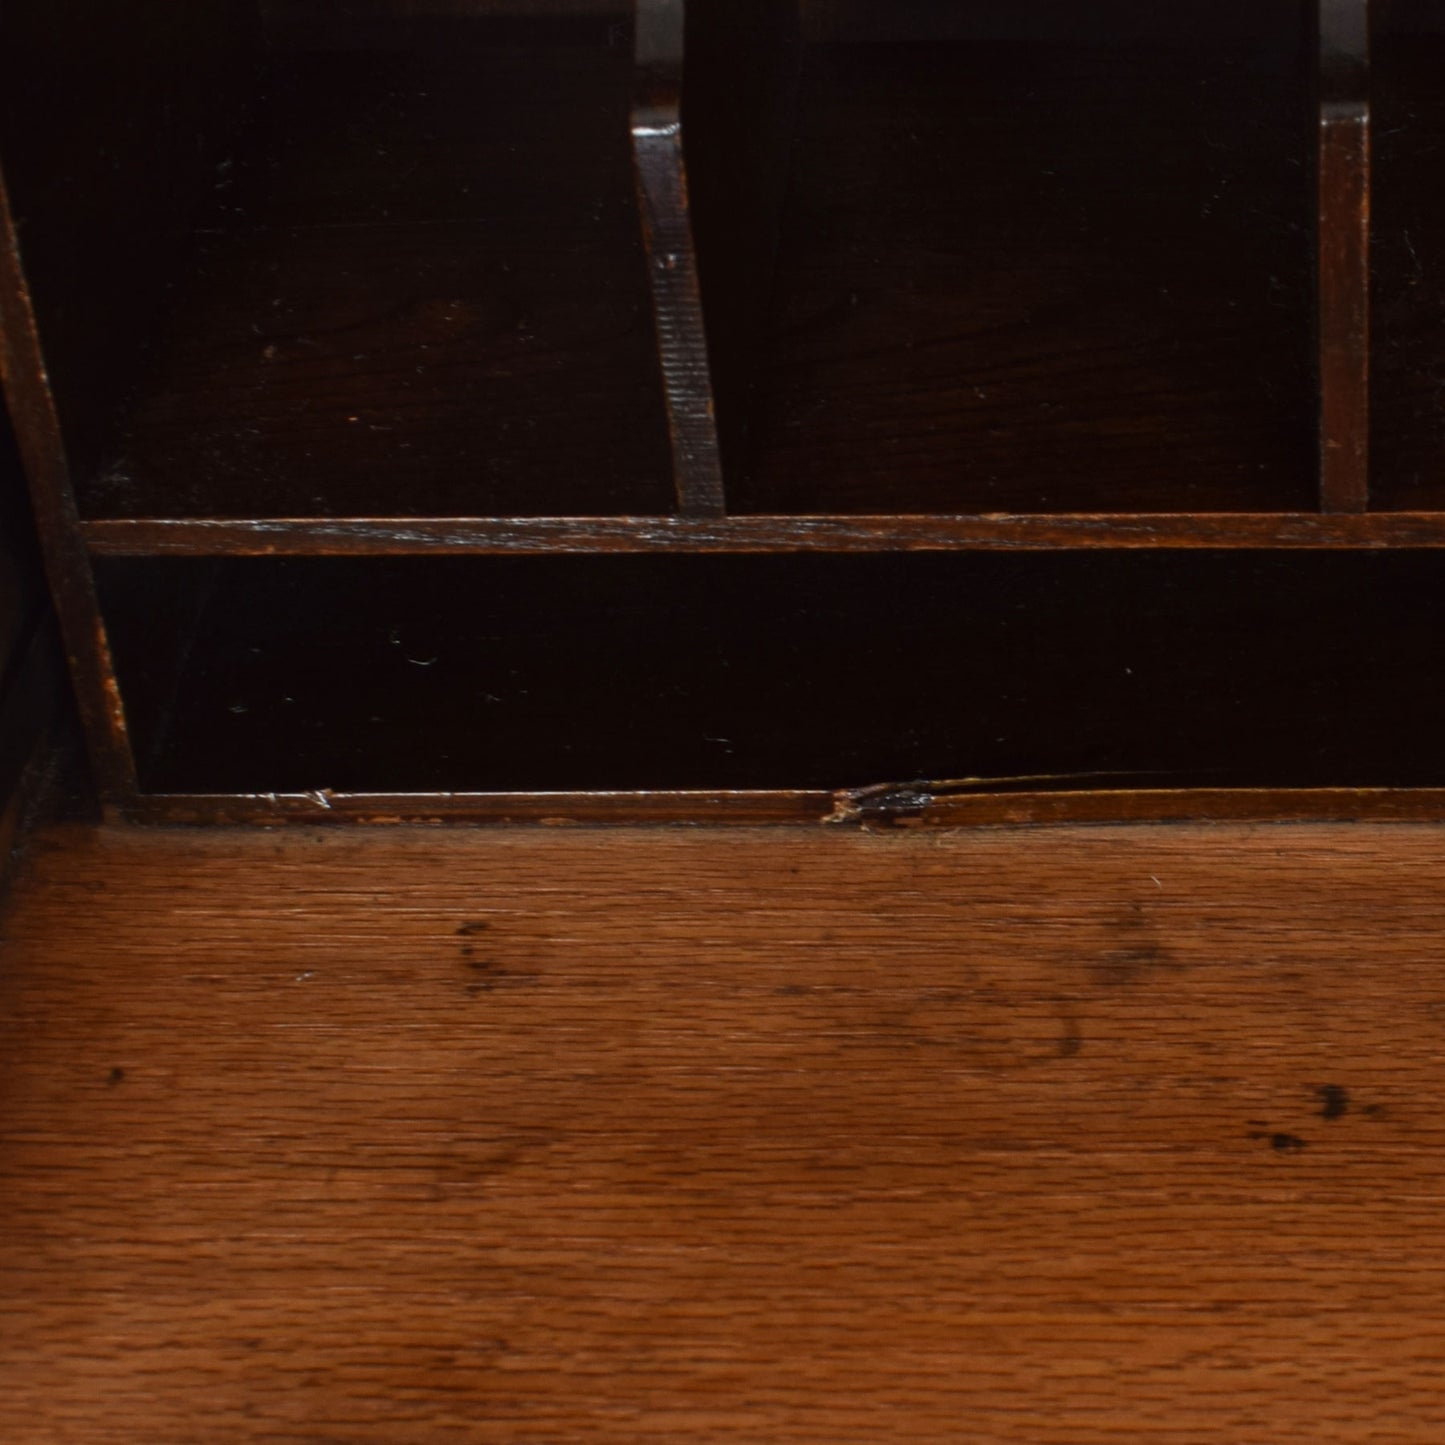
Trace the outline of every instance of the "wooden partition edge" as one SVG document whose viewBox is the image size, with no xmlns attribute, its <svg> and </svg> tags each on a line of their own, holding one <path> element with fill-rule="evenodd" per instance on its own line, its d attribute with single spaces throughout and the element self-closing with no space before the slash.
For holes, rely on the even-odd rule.
<svg viewBox="0 0 1445 1445">
<path fill-rule="evenodd" d="M 815 823 L 832 811 L 835 799 L 831 793 L 800 791 L 693 791 L 548 793 L 349 793 L 320 790 L 311 792 L 232 795 L 208 794 L 135 794 L 110 813 L 122 821 L 179 824 L 374 824 L 515 823 L 563 825 L 590 823 Z"/>
<path fill-rule="evenodd" d="M 1007 792 L 933 793 L 923 784 L 908 787 L 821 791 L 377 794 L 320 792 L 280 794 L 135 794 L 106 809 L 112 820 L 167 825 L 412 825 L 517 824 L 563 826 L 603 825 L 807 825 L 886 829 L 1072 824 L 1256 822 L 1263 823 L 1382 821 L 1427 823 L 1445 821 L 1445 789 L 1168 789 Z"/>
<path fill-rule="evenodd" d="M 941 827 L 1075 824 L 1259 822 L 1264 823 L 1345 822 L 1363 821 L 1438 822 L 1445 820 L 1445 788 L 1403 789 L 1196 788 L 989 792 L 983 787 L 974 792 L 934 793 L 926 789 L 870 789 L 840 796 L 834 815 L 825 821 L 877 827 Z"/>
<path fill-rule="evenodd" d="M 1253 549 L 1260 550 L 1437 549 L 1445 546 L 1445 513 L 1378 512 L 1367 514 L 1081 514 L 1005 516 L 735 516 L 713 519 L 665 517 L 514 518 L 426 518 L 116 519 L 85 522 L 80 530 L 95 556 L 343 556 L 706 553 L 751 553 L 1099 549 Z"/>
<path fill-rule="evenodd" d="M 668 417 L 678 509 L 685 516 L 715 517 L 725 514 L 725 488 L 701 286 L 689 201 L 682 114 L 686 0 L 636 0 L 636 92 L 631 113 L 631 134 L 664 397 Z"/>
<path fill-rule="evenodd" d="M 103 800 L 134 794 L 137 775 L 118 683 L 98 603 L 90 560 L 82 535 L 64 442 L 21 258 L 18 232 L 4 177 L 0 172 L 0 378 L 26 475 L 49 586 L 67 655 L 74 691 Z"/>
<path fill-rule="evenodd" d="M 1371 129 L 1368 0 L 1318 0 L 1319 90 L 1318 228 L 1320 425 L 1320 504 L 1325 512 L 1364 512 L 1369 506 L 1370 271 Z"/>
</svg>

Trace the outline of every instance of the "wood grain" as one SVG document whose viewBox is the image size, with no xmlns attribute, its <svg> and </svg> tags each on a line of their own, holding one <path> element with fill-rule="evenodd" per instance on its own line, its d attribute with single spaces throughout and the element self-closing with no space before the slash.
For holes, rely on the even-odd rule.
<svg viewBox="0 0 1445 1445">
<path fill-rule="evenodd" d="M 81 531 L 91 553 L 100 556 L 394 556 L 438 554 L 717 552 L 760 553 L 981 550 L 1154 549 L 1274 549 L 1439 548 L 1445 545 L 1445 512 L 1393 513 L 1174 513 L 941 516 L 874 515 L 870 516 L 594 517 L 431 518 L 425 517 L 215 519 L 153 517 L 82 522 Z"/>
<path fill-rule="evenodd" d="M 33 1445 L 332 1445 L 571 1441 L 839 1442 L 1435 1442 L 1444 1405 L 1445 1245 L 1441 1245 L 1445 854 L 1436 828 L 1259 828 L 1009 831 L 916 835 L 654 831 L 143 832 L 66 827 L 43 833 L 4 921 L 0 1046 L 0 1437 Z"/>
</svg>

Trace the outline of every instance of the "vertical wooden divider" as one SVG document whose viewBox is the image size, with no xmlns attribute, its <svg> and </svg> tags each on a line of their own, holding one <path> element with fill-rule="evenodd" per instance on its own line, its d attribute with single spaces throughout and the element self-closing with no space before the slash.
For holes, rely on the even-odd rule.
<svg viewBox="0 0 1445 1445">
<path fill-rule="evenodd" d="M 1320 438 L 1320 506 L 1324 512 L 1365 512 L 1369 506 L 1370 267 L 1370 194 L 1371 128 L 1368 0 L 1318 0 L 1319 118 L 1318 178 Z"/>
<path fill-rule="evenodd" d="M 83 540 L 73 489 L 70 465 L 21 258 L 19 236 L 4 177 L 0 172 L 0 382 L 30 486 L 31 501 L 51 593 L 67 655 L 77 704 L 88 739 L 97 783 L 103 802 L 120 805 L 133 800 L 138 790 L 136 766 L 107 635 L 99 607 L 91 562 Z"/>
<path fill-rule="evenodd" d="M 630 121 L 669 427 L 679 512 L 686 517 L 716 517 L 726 514 L 725 489 L 705 319 L 690 206 L 687 168 L 683 142 L 682 93 L 685 44 L 686 0 L 636 0 L 636 92 Z"/>
</svg>

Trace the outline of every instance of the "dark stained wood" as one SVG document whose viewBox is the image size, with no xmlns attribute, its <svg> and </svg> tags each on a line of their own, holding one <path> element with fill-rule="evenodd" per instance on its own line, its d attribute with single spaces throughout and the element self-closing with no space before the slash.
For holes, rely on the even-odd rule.
<svg viewBox="0 0 1445 1445">
<path fill-rule="evenodd" d="M 1312 205 L 1304 179 L 1315 142 L 1305 122 L 1311 81 L 1302 61 L 1299 7 L 1258 5 L 1250 40 L 1198 28 L 1176 46 L 1047 43 L 993 40 L 808 45 L 805 49 L 801 125 L 785 219 L 773 331 L 759 364 L 751 469 L 729 486 L 734 509 L 761 513 L 1303 511 L 1316 507 Z"/>
<path fill-rule="evenodd" d="M 19 452 L 29 478 L 34 518 L 42 543 L 50 589 L 69 662 L 77 704 L 86 732 L 98 787 L 106 801 L 135 794 L 137 777 L 105 628 L 100 615 L 91 565 L 79 529 L 67 455 L 18 249 L 18 234 L 4 176 L 0 173 L 0 379 Z"/>
<path fill-rule="evenodd" d="M 624 3 L 269 0 L 263 63 L 254 12 L 141 0 L 130 28 L 83 0 L 20 0 L 0 17 L 11 87 L 0 100 L 0 145 L 11 181 L 0 303 L 7 377 L 108 804 L 132 817 L 560 817 L 804 817 L 882 824 L 1074 817 L 1435 815 L 1443 708 L 1437 624 L 1445 514 L 1429 488 L 1443 448 L 1435 271 L 1438 60 L 1413 0 L 1377 0 L 1378 77 L 1369 82 L 1365 0 L 1323 0 L 1315 46 L 1305 0 L 1210 5 L 916 0 L 643 0 L 635 31 Z M 1368 401 L 1370 90 L 1382 107 L 1382 229 L 1373 307 L 1382 356 Z M 1383 477 L 1368 515 L 1370 427 Z"/>
<path fill-rule="evenodd" d="M 1439 82 L 1445 67 L 1445 19 L 1436 5 L 1423 10 L 1392 0 L 1375 0 L 1373 250 L 1371 487 L 1374 506 L 1387 509 L 1445 511 L 1445 408 L 1440 404 L 1445 381 L 1445 193 L 1437 182 L 1445 159 L 1445 92 Z"/>
<path fill-rule="evenodd" d="M 784 201 L 794 156 L 799 65 L 798 0 L 687 0 L 686 61 L 681 113 L 688 166 L 688 203 L 698 255 L 719 440 L 725 475 L 736 479 L 746 472 L 765 341 L 774 324 L 775 272 Z"/>
<path fill-rule="evenodd" d="M 175 825 L 395 825 L 518 824 L 556 826 L 579 824 L 791 824 L 865 820 L 845 817 L 852 801 L 823 791 L 702 791 L 495 793 L 347 793 L 319 790 L 304 793 L 226 794 L 142 794 L 111 811 L 112 819 L 126 822 Z M 1412 799 L 1417 815 L 1435 805 L 1434 796 Z M 1350 802 L 1344 815 L 1357 816 L 1358 803 Z"/>
<path fill-rule="evenodd" d="M 111 797 L 133 791 L 135 775 L 85 550 L 79 536 L 73 488 L 99 468 L 113 446 L 118 418 L 144 352 L 143 335 L 182 247 L 178 240 L 235 115 L 240 75 L 253 63 L 257 33 L 254 10 L 240 0 L 197 6 L 145 0 L 119 7 L 90 0 L 14 0 L 0 8 L 0 372 L 32 491 L 35 519 L 45 546 L 48 573 L 102 792 Z"/>
<path fill-rule="evenodd" d="M 28 783 L 66 694 L 65 668 L 45 582 L 19 457 L 7 416 L 0 401 L 0 876 L 10 851 Z"/>
<path fill-rule="evenodd" d="M 667 407 L 678 511 L 686 516 L 722 516 L 726 509 L 725 486 L 701 285 L 689 201 L 689 173 L 684 147 L 682 97 L 688 0 L 638 0 L 636 11 L 637 98 L 632 108 L 631 129 L 645 244 L 647 248 L 659 358 Z"/>
<path fill-rule="evenodd" d="M 543 826 L 663 824 L 785 825 L 811 823 L 846 829 L 878 830 L 1083 824 L 1445 822 L 1445 789 L 1282 789 L 1214 788 L 1051 791 L 1042 781 L 1029 791 L 933 791 L 915 784 L 826 792 L 793 790 L 715 792 L 447 793 L 358 794 L 319 790 L 310 793 L 140 794 L 108 810 L 112 821 L 157 825 L 448 825 L 470 824 Z"/>
<path fill-rule="evenodd" d="M 23 471 L 3 399 L 0 395 L 0 680 L 24 639 L 48 605 L 40 557 L 29 507 Z"/>
<path fill-rule="evenodd" d="M 55 619 L 46 611 L 22 634 L 7 662 L 0 694 L 0 808 L 19 800 L 22 808 L 34 773 L 45 766 L 67 693 L 67 677 Z M 0 822 L 0 869 L 8 849 L 6 824 Z"/>
<path fill-rule="evenodd" d="M 1328 512 L 1361 512 L 1369 506 L 1370 270 L 1370 200 L 1371 122 L 1369 39 L 1369 0 L 1319 0 L 1320 87 L 1319 238 L 1321 425 L 1321 506 Z"/>
<path fill-rule="evenodd" d="M 674 503 L 627 136 L 632 63 L 624 32 L 599 21 L 511 27 L 484 21 L 402 29 L 390 50 L 307 51 L 282 63 L 266 84 L 259 116 L 233 156 L 162 335 L 115 466 L 80 492 L 85 516 L 365 515 L 411 509 L 422 515 L 666 513 Z"/>
<path fill-rule="evenodd" d="M 737 516 L 721 519 L 669 517 L 575 518 L 377 518 L 344 520 L 305 518 L 232 521 L 145 518 L 89 521 L 81 529 L 91 552 L 101 556 L 289 556 L 645 552 L 865 552 L 921 550 L 1278 549 L 1438 548 L 1445 544 L 1445 514 L 1396 512 L 1369 514 L 1056 514 L 961 516 Z"/>
<path fill-rule="evenodd" d="M 466 20 L 484 17 L 507 20 L 602 18 L 625 25 L 628 0 L 348 0 L 342 12 L 332 0 L 259 0 L 269 39 L 277 45 L 308 45 L 328 47 L 350 43 L 359 28 L 368 40 L 414 27 L 419 20 Z"/>
<path fill-rule="evenodd" d="M 189 230 L 204 207 L 244 106 L 258 60 L 259 28 L 255 0 L 125 0 L 8 0 L 0 9 L 0 148 L 11 212 L 19 234 L 26 291 L 43 340 L 43 381 L 55 403 L 69 466 L 79 486 L 109 462 L 165 291 L 185 262 Z"/>
<path fill-rule="evenodd" d="M 162 793 L 733 793 L 903 789 L 917 792 L 1116 791 L 1122 817 L 1135 790 L 1445 787 L 1444 557 L 1438 552 L 1110 552 L 950 554 L 348 558 L 100 559 L 102 598 L 132 719 L 143 788 Z M 156 619 L 187 615 L 210 587 L 182 677 L 156 638 Z"/>
<path fill-rule="evenodd" d="M 1124 44 L 1171 50 L 1197 43 L 1202 33 L 1240 47 L 1253 45 L 1283 20 L 1304 26 L 1306 13 L 1318 0 L 1208 0 L 1207 6 L 1154 4 L 1151 0 L 1047 0 L 971 0 L 965 5 L 943 0 L 901 0 L 887 5 L 875 0 L 800 0 L 805 38 L 812 43 L 924 41 L 1005 41 L 1090 46 Z M 1431 6 L 1435 0 L 1406 0 Z"/>
<path fill-rule="evenodd" d="M 1217 828 L 883 835 L 677 830 L 336 833 L 57 829 L 43 834 L 6 915 L 0 971 L 0 1437 L 29 1445 L 514 1445 L 522 1440 L 684 1445 L 952 1445 L 1437 1444 L 1445 1406 L 1437 1354 L 1445 1325 L 1445 1083 L 1439 1066 L 1445 867 L 1439 828 Z"/>
<path fill-rule="evenodd" d="M 668 401 L 680 512 L 692 516 L 721 516 L 727 511 L 726 478 L 745 467 L 762 331 L 767 323 L 783 198 L 792 146 L 793 98 L 796 89 L 798 16 L 796 0 L 640 0 L 637 11 L 638 100 L 633 111 L 633 134 L 652 277 L 661 364 Z"/>
</svg>

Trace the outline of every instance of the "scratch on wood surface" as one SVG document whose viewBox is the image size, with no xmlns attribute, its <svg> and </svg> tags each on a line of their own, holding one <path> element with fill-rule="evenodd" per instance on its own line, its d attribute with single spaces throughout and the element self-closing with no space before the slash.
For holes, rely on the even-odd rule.
<svg viewBox="0 0 1445 1445">
<path fill-rule="evenodd" d="M 833 810 L 822 820 L 826 825 L 897 824 L 924 818 L 932 807 L 951 798 L 1029 787 L 1045 791 L 1097 780 L 1143 779 L 1159 780 L 1173 775 L 1168 773 L 1143 774 L 1126 770 L 1094 770 L 1085 771 L 891 782 L 835 791 Z"/>
</svg>

